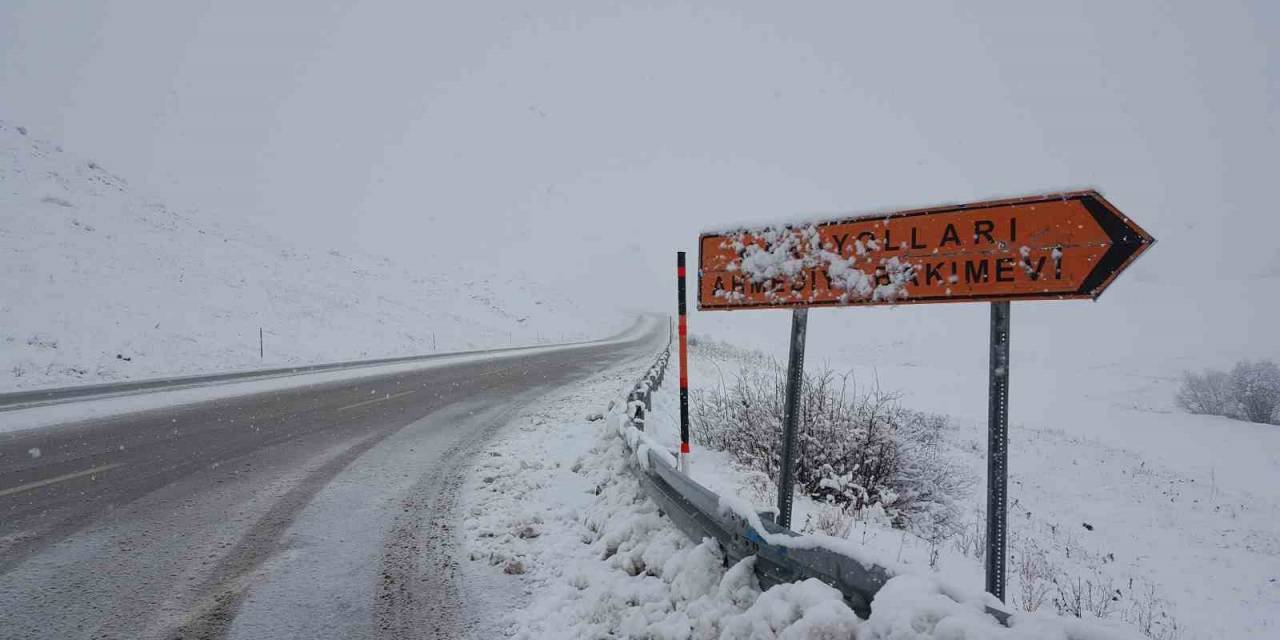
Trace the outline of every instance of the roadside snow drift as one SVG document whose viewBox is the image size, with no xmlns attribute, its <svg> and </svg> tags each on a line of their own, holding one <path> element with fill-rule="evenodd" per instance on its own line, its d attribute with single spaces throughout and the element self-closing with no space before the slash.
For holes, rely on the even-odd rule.
<svg viewBox="0 0 1280 640">
<path fill-rule="evenodd" d="M 617 402 L 600 412 L 601 397 L 619 397 L 648 363 L 613 371 L 530 410 L 496 439 L 464 485 L 463 546 L 469 550 L 463 574 L 469 598 L 482 621 L 473 629 L 475 637 L 558 638 L 746 638 L 971 639 L 1004 638 L 1066 640 L 1141 638 L 1122 626 L 1036 614 L 1017 614 L 1007 628 L 983 612 L 980 600 L 956 602 L 953 590 L 927 574 L 895 576 L 873 601 L 871 618 L 862 621 L 845 604 L 839 592 L 815 579 L 761 590 L 749 558 L 729 567 L 714 540 L 690 541 L 647 498 L 629 467 L 637 463 L 616 432 L 623 409 Z M 673 396 L 666 384 L 659 397 Z"/>
</svg>

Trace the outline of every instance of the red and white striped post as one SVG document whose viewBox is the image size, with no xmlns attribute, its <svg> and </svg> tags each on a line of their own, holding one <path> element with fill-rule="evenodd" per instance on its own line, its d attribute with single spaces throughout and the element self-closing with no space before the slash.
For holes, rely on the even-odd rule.
<svg viewBox="0 0 1280 640">
<path fill-rule="evenodd" d="M 680 385 L 680 435 L 681 439 L 680 452 L 678 459 L 680 470 L 689 473 L 689 458 L 690 454 L 688 404 L 688 369 L 687 346 L 686 275 L 686 253 L 681 251 L 677 253 L 678 296 L 678 321 Z"/>
</svg>

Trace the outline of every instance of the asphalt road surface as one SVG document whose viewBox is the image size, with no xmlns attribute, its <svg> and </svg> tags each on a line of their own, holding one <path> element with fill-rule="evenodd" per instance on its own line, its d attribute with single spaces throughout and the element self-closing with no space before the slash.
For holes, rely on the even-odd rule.
<svg viewBox="0 0 1280 640">
<path fill-rule="evenodd" d="M 453 544 L 457 491 L 471 456 L 519 410 L 554 389 L 629 359 L 651 356 L 666 339 L 666 329 L 656 322 L 653 331 L 629 340 L 456 363 L 356 380 L 307 386 L 0 435 L 0 638 L 422 638 L 466 636 L 467 628 L 460 616 Z"/>
</svg>

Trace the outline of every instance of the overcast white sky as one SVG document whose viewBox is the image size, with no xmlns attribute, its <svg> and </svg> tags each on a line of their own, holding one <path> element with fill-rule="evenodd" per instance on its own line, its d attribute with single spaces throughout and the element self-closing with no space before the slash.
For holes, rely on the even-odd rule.
<svg viewBox="0 0 1280 640">
<path fill-rule="evenodd" d="M 937 2 L 725 3 L 490 2 L 142 1 L 59 2 L 4 0 L 0 4 L 0 116 L 98 161 L 176 207 L 252 218 L 273 232 L 309 243 L 386 254 L 425 271 L 441 261 L 484 257 L 494 269 L 544 272 L 553 286 L 627 285 L 640 304 L 667 306 L 674 250 L 694 247 L 697 230 L 728 221 L 761 220 L 807 212 L 849 212 L 1095 186 L 1161 241 L 1134 269 L 1150 280 L 1246 278 L 1280 270 L 1280 215 L 1271 192 L 1280 165 L 1277 117 L 1280 2 Z"/>
</svg>

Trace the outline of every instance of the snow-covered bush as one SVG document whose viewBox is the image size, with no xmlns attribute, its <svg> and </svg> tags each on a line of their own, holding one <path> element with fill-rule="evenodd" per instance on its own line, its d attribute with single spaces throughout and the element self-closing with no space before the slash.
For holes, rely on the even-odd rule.
<svg viewBox="0 0 1280 640">
<path fill-rule="evenodd" d="M 1175 397 L 1178 406 L 1191 413 L 1223 416 L 1263 423 L 1276 423 L 1279 418 L 1277 411 L 1280 407 L 1280 368 L 1271 360 L 1241 361 L 1228 373 L 1209 369 L 1202 373 L 1185 372 L 1180 389 Z"/>
<path fill-rule="evenodd" d="M 1280 366 L 1269 360 L 1238 362 L 1230 374 L 1230 387 L 1233 398 L 1238 405 L 1244 418 L 1256 423 L 1274 423 L 1277 419 L 1277 410 L 1280 406 Z"/>
<path fill-rule="evenodd" d="M 973 478 L 945 454 L 940 434 L 949 427 L 946 417 L 909 410 L 900 404 L 898 395 L 873 387 L 860 392 L 849 378 L 825 369 L 805 375 L 800 398 L 800 423 L 795 464 L 795 485 L 806 495 L 854 512 L 877 505 L 890 513 L 896 526 L 910 529 L 926 539 L 940 541 L 953 533 L 960 516 L 955 502 L 967 494 Z M 704 445 L 730 453 L 740 464 L 777 479 L 781 455 L 781 431 L 785 394 L 785 369 L 775 361 L 760 361 L 758 366 L 744 367 L 732 382 L 696 392 L 691 396 L 691 425 L 695 439 Z"/>
<path fill-rule="evenodd" d="M 1235 413 L 1230 386 L 1230 377 L 1224 371 L 1208 370 L 1199 374 L 1188 371 L 1184 372 L 1180 389 L 1175 397 L 1178 406 L 1191 413 L 1195 414 L 1228 416 Z"/>
<path fill-rule="evenodd" d="M 807 516 L 805 525 L 801 527 L 801 531 L 816 531 L 837 538 L 848 538 L 854 522 L 853 516 L 845 506 L 831 504 L 818 506 L 816 512 Z"/>
</svg>

